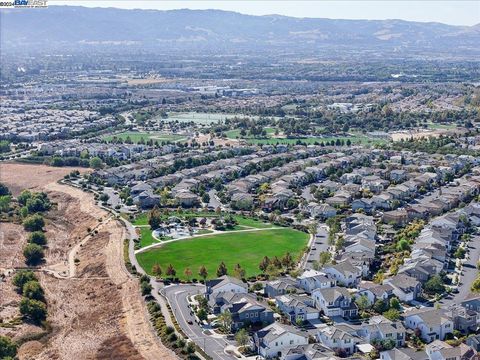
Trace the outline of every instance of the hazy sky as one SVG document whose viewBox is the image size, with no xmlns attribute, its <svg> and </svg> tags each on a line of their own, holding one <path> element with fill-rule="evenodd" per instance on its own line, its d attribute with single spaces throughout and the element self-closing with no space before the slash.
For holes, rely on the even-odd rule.
<svg viewBox="0 0 480 360">
<path fill-rule="evenodd" d="M 379 0 L 374 1 L 314 0 L 307 1 L 281 0 L 250 0 L 246 1 L 226 0 L 209 1 L 197 0 L 190 1 L 170 0 L 151 0 L 147 1 L 127 0 L 89 0 L 85 1 L 69 0 L 48 0 L 49 5 L 79 5 L 93 7 L 112 7 L 133 9 L 134 8 L 167 10 L 187 8 L 192 9 L 218 9 L 234 11 L 246 14 L 258 15 L 277 14 L 298 17 L 317 17 L 347 19 L 400 19 L 425 22 L 433 21 L 457 25 L 472 25 L 480 23 L 480 0 L 462 1 L 439 1 L 433 0 L 417 1 L 413 0 L 409 1 Z"/>
</svg>

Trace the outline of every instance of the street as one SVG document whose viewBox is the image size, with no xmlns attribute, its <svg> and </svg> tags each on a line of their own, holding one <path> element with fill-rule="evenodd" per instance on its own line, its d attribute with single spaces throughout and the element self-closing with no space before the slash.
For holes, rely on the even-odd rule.
<svg viewBox="0 0 480 360">
<path fill-rule="evenodd" d="M 328 243 L 328 234 L 327 227 L 323 224 L 319 224 L 315 238 L 310 248 L 307 256 L 307 260 L 305 264 L 305 269 L 312 269 L 313 265 L 313 261 L 318 260 L 321 252 L 328 251 L 329 246 Z"/>
<path fill-rule="evenodd" d="M 455 305 L 461 302 L 471 293 L 470 288 L 471 285 L 478 275 L 477 264 L 480 254 L 480 236 L 473 236 L 468 244 L 469 253 L 468 254 L 468 258 L 463 264 L 463 274 L 460 279 L 460 284 L 458 288 L 459 292 L 456 294 L 452 294 L 446 298 L 442 299 L 439 303 L 446 306 Z"/>
<path fill-rule="evenodd" d="M 200 325 L 195 322 L 195 317 L 191 313 L 191 309 L 189 308 L 187 298 L 191 295 L 204 293 L 204 285 L 172 285 L 164 288 L 162 293 L 167 297 L 178 323 L 187 336 L 193 341 L 215 360 L 233 360 L 237 358 L 232 355 L 228 355 L 223 351 L 227 345 L 234 345 L 235 341 L 230 341 L 218 335 L 213 336 L 205 335 L 204 330 Z M 190 320 L 191 324 L 188 323 Z"/>
</svg>

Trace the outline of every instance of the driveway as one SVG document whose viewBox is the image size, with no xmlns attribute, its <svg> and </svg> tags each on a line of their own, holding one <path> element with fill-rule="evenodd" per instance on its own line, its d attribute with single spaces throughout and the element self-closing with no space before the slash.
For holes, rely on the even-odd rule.
<svg viewBox="0 0 480 360">
<path fill-rule="evenodd" d="M 164 288 L 162 291 L 167 298 L 178 323 L 187 336 L 206 352 L 210 356 L 215 360 L 237 360 L 235 356 L 231 355 L 227 355 L 224 351 L 227 345 L 234 345 L 235 341 L 230 341 L 218 336 L 214 337 L 204 334 L 204 330 L 200 325 L 196 323 L 193 315 L 190 314 L 191 310 L 188 306 L 187 296 L 198 294 L 202 294 L 204 291 L 204 285 L 171 285 Z"/>
</svg>

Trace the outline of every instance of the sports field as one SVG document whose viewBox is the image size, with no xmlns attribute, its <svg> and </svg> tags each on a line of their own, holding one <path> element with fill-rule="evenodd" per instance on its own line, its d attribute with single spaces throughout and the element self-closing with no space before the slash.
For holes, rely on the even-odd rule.
<svg viewBox="0 0 480 360">
<path fill-rule="evenodd" d="M 157 263 L 165 270 L 170 263 L 174 267 L 180 279 L 185 279 L 183 272 L 188 267 L 193 271 L 193 278 L 198 278 L 198 269 L 203 265 L 207 268 L 210 278 L 216 278 L 216 270 L 221 261 L 225 262 L 227 268 L 231 273 L 234 267 L 238 262 L 246 271 L 246 276 L 253 276 L 260 273 L 258 266 L 264 256 L 272 257 L 276 256 L 281 257 L 288 251 L 295 260 L 301 256 L 309 238 L 308 234 L 289 228 L 280 228 L 270 229 L 262 229 L 237 232 L 227 232 L 219 234 L 188 239 L 165 243 L 162 247 L 156 248 L 137 254 L 137 259 L 144 270 L 150 273 L 153 265 Z"/>
<path fill-rule="evenodd" d="M 174 134 L 167 134 L 156 132 L 140 132 L 128 131 L 112 135 L 108 135 L 102 138 L 107 141 L 111 141 L 115 138 L 120 139 L 124 141 L 129 137 L 133 143 L 139 143 L 142 138 L 145 142 L 150 139 L 154 141 L 168 141 L 173 142 L 186 139 L 185 136 Z"/>
</svg>

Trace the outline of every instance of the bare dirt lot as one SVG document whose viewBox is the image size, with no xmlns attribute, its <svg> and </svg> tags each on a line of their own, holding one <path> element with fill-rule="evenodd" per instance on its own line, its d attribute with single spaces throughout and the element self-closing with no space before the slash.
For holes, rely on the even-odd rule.
<svg viewBox="0 0 480 360">
<path fill-rule="evenodd" d="M 96 206 L 92 196 L 80 190 L 55 182 L 71 170 L 52 168 L 46 166 L 2 164 L 0 170 L 0 180 L 17 193 L 24 188 L 31 188 L 46 191 L 55 205 L 46 217 L 47 221 L 46 229 L 49 242 L 46 258 L 45 271 L 39 272 L 38 276 L 45 291 L 48 307 L 48 320 L 51 325 L 52 330 L 48 337 L 40 340 L 27 342 L 19 350 L 19 359 L 175 359 L 174 355 L 160 343 L 150 326 L 144 302 L 140 295 L 138 281 L 126 271 L 123 261 L 123 241 L 125 237 L 125 231 L 121 224 L 109 214 Z M 18 250 L 12 249 L 3 261 L 9 266 Z M 88 228 L 97 230 L 93 236 L 88 236 Z M 28 181 L 31 173 L 37 174 L 32 181 Z M 13 234 L 16 230 L 14 225 L 9 231 Z M 9 277 L 3 285 L 12 283 Z M 74 272 L 69 271 L 73 266 Z"/>
</svg>

